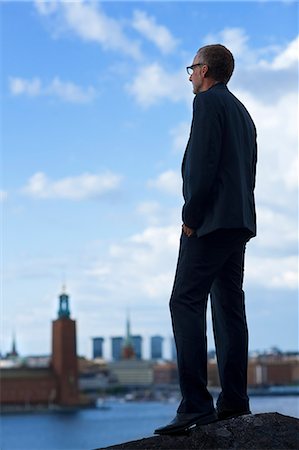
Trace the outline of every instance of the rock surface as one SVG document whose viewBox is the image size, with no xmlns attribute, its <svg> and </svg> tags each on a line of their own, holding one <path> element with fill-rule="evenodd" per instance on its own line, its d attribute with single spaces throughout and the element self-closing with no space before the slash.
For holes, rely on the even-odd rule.
<svg viewBox="0 0 299 450">
<path fill-rule="evenodd" d="M 299 449 L 299 419 L 275 413 L 266 413 L 262 414 L 248 415 L 221 421 L 192 429 L 188 435 L 172 436 L 156 436 L 107 447 L 97 450 L 131 450 L 140 449 L 144 450 L 157 449 L 173 450 L 180 449 L 190 450 L 211 449 L 217 450 L 228 449 L 248 449 L 259 450 L 263 449 L 267 450 L 278 449 L 282 450 L 289 449 Z"/>
</svg>

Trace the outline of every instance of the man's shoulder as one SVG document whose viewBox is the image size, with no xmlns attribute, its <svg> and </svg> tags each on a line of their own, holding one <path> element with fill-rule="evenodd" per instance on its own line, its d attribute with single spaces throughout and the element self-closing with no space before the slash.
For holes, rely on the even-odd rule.
<svg viewBox="0 0 299 450">
<path fill-rule="evenodd" d="M 209 89 L 203 92 L 198 93 L 195 97 L 194 102 L 194 111 L 200 111 L 206 114 L 214 114 L 226 116 L 232 114 L 241 114 L 249 120 L 253 122 L 249 112 L 245 106 L 227 87 L 224 83 L 220 83 L 213 86 Z"/>
<path fill-rule="evenodd" d="M 196 103 L 202 104 L 219 106 L 220 104 L 225 105 L 226 108 L 232 107 L 234 108 L 247 110 L 244 104 L 239 100 L 234 93 L 232 93 L 224 83 L 220 83 L 213 86 L 209 89 L 207 91 L 201 92 L 196 95 Z"/>
<path fill-rule="evenodd" d="M 199 107 L 204 107 L 209 109 L 212 108 L 218 108 L 220 105 L 229 101 L 229 97 L 233 97 L 233 95 L 228 89 L 226 85 L 222 83 L 220 83 L 213 86 L 207 90 L 199 93 L 195 95 L 194 101 L 194 105 L 195 109 Z"/>
</svg>

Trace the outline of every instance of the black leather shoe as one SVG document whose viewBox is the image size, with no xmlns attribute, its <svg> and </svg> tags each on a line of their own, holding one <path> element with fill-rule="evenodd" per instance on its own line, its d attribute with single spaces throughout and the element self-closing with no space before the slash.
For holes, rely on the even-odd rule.
<svg viewBox="0 0 299 450">
<path fill-rule="evenodd" d="M 251 414 L 251 412 L 248 408 L 248 410 L 239 411 L 241 410 L 220 410 L 217 408 L 216 410 L 218 418 L 218 420 L 223 420 L 241 416 Z"/>
<path fill-rule="evenodd" d="M 215 411 L 205 415 L 197 413 L 178 413 L 172 421 L 167 425 L 163 427 L 157 428 L 154 432 L 154 434 L 164 435 L 179 434 L 187 433 L 189 429 L 194 426 L 203 425 L 214 422 L 218 420 L 217 415 Z"/>
</svg>

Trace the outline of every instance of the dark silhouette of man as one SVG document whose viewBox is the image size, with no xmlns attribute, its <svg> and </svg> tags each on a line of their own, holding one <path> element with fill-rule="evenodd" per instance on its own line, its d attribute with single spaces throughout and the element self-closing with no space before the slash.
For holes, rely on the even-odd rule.
<svg viewBox="0 0 299 450">
<path fill-rule="evenodd" d="M 245 245 L 256 233 L 256 220 L 254 194 L 257 153 L 255 126 L 246 108 L 226 87 L 234 69 L 234 58 L 230 51 L 221 44 L 204 46 L 198 51 L 191 66 L 187 67 L 195 96 L 193 106 L 193 115 L 190 134 L 183 160 L 182 167 L 184 206 L 182 212 L 183 225 L 176 273 L 170 303 L 170 308 L 174 335 L 176 344 L 180 386 L 182 398 L 175 417 L 169 424 L 155 430 L 155 434 L 173 434 L 183 432 L 192 426 L 205 424 L 227 418 L 250 413 L 247 389 L 248 335 L 245 311 L 244 294 L 242 288 L 243 280 Z M 212 319 L 221 389 L 215 410 L 212 397 L 207 388 L 207 362 L 206 307 L 209 293 L 211 299 Z"/>
</svg>

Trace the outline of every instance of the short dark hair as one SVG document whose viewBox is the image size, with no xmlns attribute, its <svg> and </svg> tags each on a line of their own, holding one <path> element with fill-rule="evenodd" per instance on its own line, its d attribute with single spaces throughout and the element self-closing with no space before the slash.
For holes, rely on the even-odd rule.
<svg viewBox="0 0 299 450">
<path fill-rule="evenodd" d="M 234 69 L 234 58 L 231 52 L 224 46 L 220 44 L 216 44 L 212 45 L 208 45 L 203 47 L 198 50 L 197 54 L 200 59 L 200 62 L 205 63 L 208 67 L 207 77 L 213 78 L 215 81 L 222 82 L 227 84 L 230 79 Z"/>
</svg>

